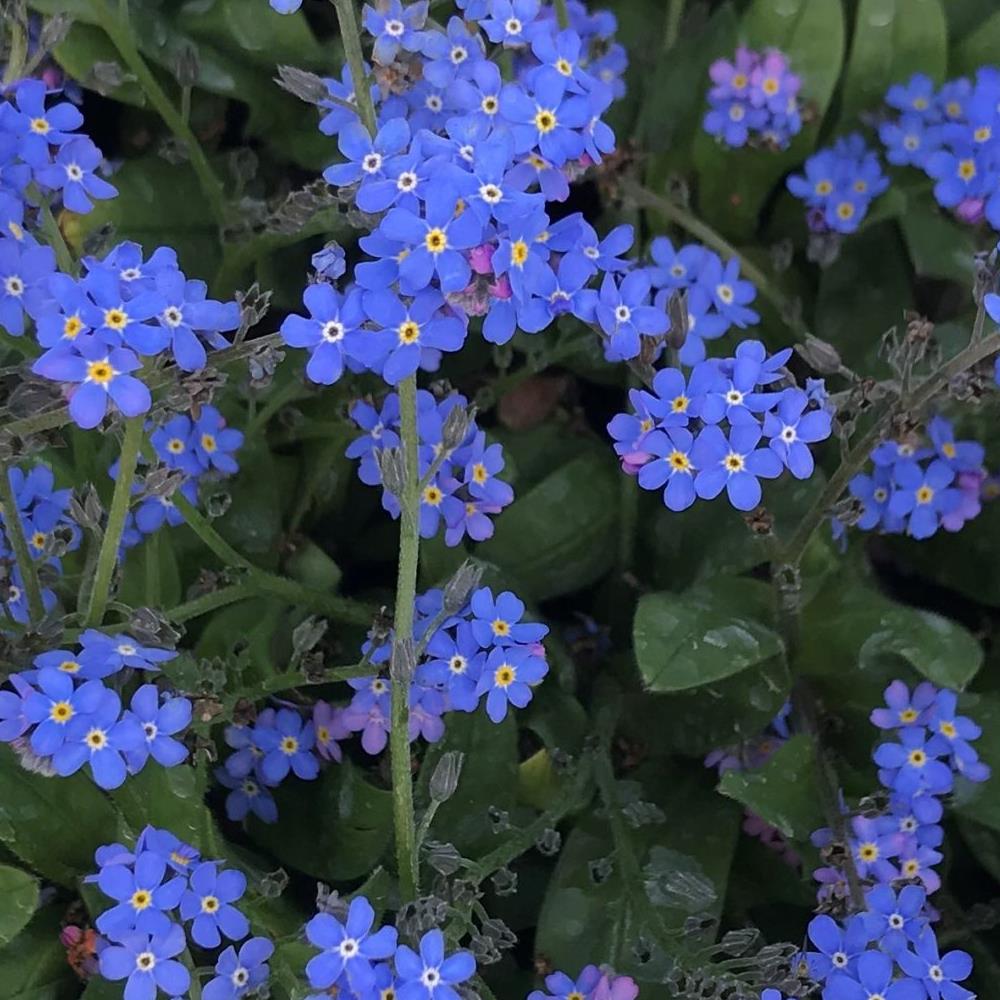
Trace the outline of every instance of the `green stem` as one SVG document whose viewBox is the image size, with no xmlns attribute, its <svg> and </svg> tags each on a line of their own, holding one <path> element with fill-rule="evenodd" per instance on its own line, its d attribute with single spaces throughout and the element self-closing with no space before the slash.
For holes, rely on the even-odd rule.
<svg viewBox="0 0 1000 1000">
<path fill-rule="evenodd" d="M 561 30 L 569 27 L 569 17 L 567 4 L 566 0 L 555 0 L 555 8 L 558 26 Z"/>
<path fill-rule="evenodd" d="M 412 637 L 419 553 L 419 512 L 420 508 L 416 387 L 416 376 L 410 375 L 400 383 L 401 441 L 404 463 L 404 480 L 401 498 L 400 537 L 394 620 L 394 638 L 390 670 L 392 686 L 390 744 L 394 823 L 401 898 L 405 902 L 417 897 L 418 873 L 409 736 L 409 694 L 413 661 Z"/>
<path fill-rule="evenodd" d="M 679 35 L 679 31 L 684 11 L 684 0 L 667 0 L 667 10 L 664 34 L 664 51 L 670 51 L 675 45 Z"/>
<path fill-rule="evenodd" d="M 161 531 L 155 531 L 145 540 L 144 581 L 144 599 L 147 607 L 155 609 L 159 608 L 162 600 L 161 591 L 160 559 L 161 539 Z"/>
<path fill-rule="evenodd" d="M 5 87 L 18 81 L 22 76 L 26 63 L 28 47 L 28 38 L 26 16 L 26 12 L 23 3 L 18 5 L 18 9 L 10 11 L 6 19 L 9 26 L 9 36 L 8 57 L 2 80 Z"/>
<path fill-rule="evenodd" d="M 126 420 L 117 476 L 106 528 L 102 541 L 84 623 L 89 627 L 95 627 L 102 623 L 108 601 L 113 573 L 118 560 L 119 547 L 130 503 L 132 489 L 143 432 L 144 417 L 138 416 Z"/>
<path fill-rule="evenodd" d="M 183 515 L 186 523 L 202 541 L 226 566 L 242 570 L 247 576 L 247 584 L 259 593 L 271 594 L 284 599 L 290 603 L 346 624 L 370 625 L 377 609 L 357 601 L 312 589 L 287 578 L 278 576 L 256 566 L 234 549 L 214 528 L 208 519 L 177 491 L 173 498 L 176 507 Z"/>
<path fill-rule="evenodd" d="M 178 624 L 194 619 L 218 609 L 259 595 L 259 590 L 248 584 L 242 583 L 232 585 L 215 590 L 176 606 L 165 612 L 166 617 Z"/>
<path fill-rule="evenodd" d="M 996 332 L 987 337 L 971 341 L 968 346 L 920 382 L 912 391 L 896 401 L 889 401 L 866 433 L 854 444 L 798 526 L 790 541 L 783 548 L 780 558 L 781 565 L 793 567 L 798 566 L 814 533 L 826 518 L 831 507 L 840 497 L 855 474 L 865 465 L 873 448 L 884 438 L 896 414 L 918 412 L 948 385 L 952 379 L 994 354 L 1000 351 L 1000 332 Z"/>
<path fill-rule="evenodd" d="M 42 230 L 48 238 L 55 253 L 59 269 L 70 276 L 75 276 L 77 272 L 76 261 L 55 218 L 47 201 L 43 199 L 40 206 L 40 215 L 42 226 Z"/>
<path fill-rule="evenodd" d="M 197 138 L 186 121 L 157 81 L 135 43 L 126 18 L 115 12 L 107 0 L 91 0 L 91 8 L 99 24 L 111 40 L 125 64 L 135 77 L 154 108 L 177 139 L 184 147 L 216 223 L 221 227 L 226 221 L 225 197 L 223 188 Z"/>
<path fill-rule="evenodd" d="M 29 550 L 7 466 L 0 464 L 0 502 L 4 518 L 3 524 L 12 547 L 26 593 L 30 623 L 34 624 L 42 619 L 44 612 L 41 590 L 34 561 Z"/>
<path fill-rule="evenodd" d="M 299 672 L 285 672 L 273 675 L 256 684 L 238 690 L 227 697 L 227 704 L 233 706 L 241 700 L 258 701 L 267 696 L 296 688 L 325 685 L 360 677 L 370 676 L 373 671 L 372 663 L 366 658 L 359 663 L 333 668 L 316 677 L 311 677 Z"/>
<path fill-rule="evenodd" d="M 337 15 L 341 37 L 354 86 L 358 112 L 362 123 L 374 138 L 377 131 L 377 119 L 364 67 L 364 60 L 359 26 L 353 0 L 332 0 Z"/>
<path fill-rule="evenodd" d="M 790 300 L 776 288 L 766 274 L 722 236 L 688 210 L 630 180 L 623 182 L 624 191 L 636 205 L 655 211 L 671 222 L 679 226 L 706 245 L 717 251 L 725 259 L 735 258 L 739 261 L 743 276 L 755 284 L 764 298 L 771 302 L 780 313 L 785 323 L 801 337 L 807 332 L 803 322 L 789 318 L 792 312 Z"/>
</svg>

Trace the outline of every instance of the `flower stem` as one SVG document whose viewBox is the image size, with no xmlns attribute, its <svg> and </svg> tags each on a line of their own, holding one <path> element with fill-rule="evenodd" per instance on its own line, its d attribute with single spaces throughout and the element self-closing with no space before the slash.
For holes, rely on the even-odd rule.
<svg viewBox="0 0 1000 1000">
<path fill-rule="evenodd" d="M 416 898 L 418 882 L 418 873 L 409 736 L 409 695 L 414 655 L 412 636 L 419 552 L 419 520 L 420 490 L 418 455 L 419 442 L 417 429 L 416 376 L 410 375 L 400 383 L 401 439 L 405 473 L 401 498 L 400 537 L 394 621 L 394 637 L 390 667 L 390 676 L 392 684 L 390 746 L 395 836 L 401 899 L 405 902 Z"/>
<path fill-rule="evenodd" d="M 136 45 L 127 20 L 105 0 L 91 0 L 91 5 L 98 22 L 111 40 L 125 64 L 135 77 L 154 108 L 185 150 L 216 223 L 221 227 L 226 221 L 225 197 L 223 187 L 193 131 L 158 82 Z"/>
<path fill-rule="evenodd" d="M 209 613 L 214 610 L 253 598 L 259 594 L 258 589 L 249 584 L 238 583 L 209 592 L 164 612 L 167 618 L 176 623 L 180 624 Z"/>
<path fill-rule="evenodd" d="M 143 416 L 137 416 L 126 420 L 117 476 L 106 528 L 102 541 L 85 618 L 85 626 L 94 627 L 101 625 L 108 602 L 112 577 L 118 558 L 118 552 L 128 510 L 143 432 Z"/>
<path fill-rule="evenodd" d="M 40 621 L 44 614 L 44 609 L 39 581 L 35 564 L 28 547 L 16 500 L 9 476 L 9 468 L 5 465 L 0 465 L 0 502 L 4 516 L 3 525 L 12 547 L 26 593 L 30 621 L 34 624 Z"/>
<path fill-rule="evenodd" d="M 793 318 L 792 302 L 777 289 L 765 273 L 716 231 L 685 208 L 629 180 L 624 180 L 623 189 L 636 205 L 655 211 L 719 253 L 725 259 L 735 258 L 739 261 L 742 274 L 756 285 L 760 292 L 779 312 L 783 320 L 797 335 L 802 336 L 807 332 L 805 325 L 800 320 Z"/>
<path fill-rule="evenodd" d="M 9 43 L 8 48 L 8 57 L 2 79 L 4 87 L 18 82 L 24 72 L 27 59 L 28 47 L 27 15 L 25 4 L 12 4 L 5 19 L 8 26 Z"/>
<path fill-rule="evenodd" d="M 183 515 L 186 523 L 209 549 L 227 566 L 242 570 L 247 575 L 247 584 L 258 593 L 270 594 L 285 599 L 290 603 L 346 624 L 369 625 L 378 609 L 363 603 L 307 587 L 292 580 L 268 572 L 256 566 L 238 552 L 214 529 L 209 520 L 177 491 L 172 498 L 176 506 Z M 243 598 L 242 592 L 235 600 Z M 206 595 L 206 599 L 217 595 Z"/>
<path fill-rule="evenodd" d="M 555 0 L 555 9 L 558 26 L 561 30 L 569 27 L 569 17 L 567 4 L 566 0 Z"/>
<path fill-rule="evenodd" d="M 677 42 L 685 5 L 684 0 L 667 0 L 667 9 L 664 33 L 664 51 L 670 51 Z"/>
<path fill-rule="evenodd" d="M 351 79 L 354 86 L 358 111 L 361 121 L 373 137 L 377 131 L 377 119 L 364 67 L 364 61 L 359 26 L 353 0 L 331 0 L 336 11 L 345 54 L 351 73 Z"/>
<path fill-rule="evenodd" d="M 55 253 L 58 265 L 61 271 L 73 277 L 77 274 L 76 263 L 63 234 L 55 218 L 47 201 L 43 199 L 40 206 L 40 217 L 43 231 L 48 238 Z"/>
</svg>

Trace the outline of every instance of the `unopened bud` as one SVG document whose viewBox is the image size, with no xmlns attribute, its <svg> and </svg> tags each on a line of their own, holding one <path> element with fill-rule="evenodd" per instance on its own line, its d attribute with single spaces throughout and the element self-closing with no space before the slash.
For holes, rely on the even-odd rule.
<svg viewBox="0 0 1000 1000">
<path fill-rule="evenodd" d="M 842 370 L 842 362 L 839 353 L 832 345 L 810 334 L 806 334 L 805 343 L 796 345 L 796 351 L 812 368 L 824 375 L 835 374 Z"/>
<path fill-rule="evenodd" d="M 308 71 L 289 65 L 278 65 L 278 76 L 274 80 L 280 87 L 306 103 L 318 104 L 329 98 L 330 94 L 327 86 L 319 76 Z"/>
<path fill-rule="evenodd" d="M 442 804 L 453 796 L 457 788 L 464 761 L 464 753 L 457 751 L 448 751 L 442 755 L 435 768 L 430 781 L 429 790 L 432 800 Z"/>
<path fill-rule="evenodd" d="M 687 293 L 683 291 L 675 291 L 669 298 L 667 304 L 667 312 L 670 324 L 667 337 L 668 346 L 675 350 L 679 350 L 683 347 L 689 331 L 689 315 L 687 305 Z"/>
<path fill-rule="evenodd" d="M 479 586 L 483 573 L 483 567 L 470 560 L 466 560 L 453 575 L 445 585 L 443 593 L 443 611 L 449 615 L 457 614 L 466 604 L 471 593 Z"/>
<path fill-rule="evenodd" d="M 442 445 L 445 451 L 450 453 L 462 445 L 467 437 L 471 426 L 475 418 L 476 407 L 455 406 L 448 413 L 443 424 L 442 433 Z"/>
<path fill-rule="evenodd" d="M 382 484 L 388 492 L 398 497 L 402 495 L 407 478 L 404 458 L 401 448 L 386 448 L 374 451 L 375 457 L 380 473 Z"/>
</svg>

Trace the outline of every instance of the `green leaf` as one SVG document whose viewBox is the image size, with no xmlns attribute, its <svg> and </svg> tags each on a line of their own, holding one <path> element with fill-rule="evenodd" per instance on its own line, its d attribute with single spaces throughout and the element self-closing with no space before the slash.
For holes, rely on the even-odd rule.
<svg viewBox="0 0 1000 1000">
<path fill-rule="evenodd" d="M 668 820 L 628 830 L 644 878 L 639 886 L 625 887 L 608 823 L 592 813 L 581 820 L 567 837 L 548 887 L 539 917 L 535 943 L 536 955 L 544 956 L 557 968 L 579 969 L 589 963 L 612 962 L 620 972 L 642 975 L 633 963 L 631 944 L 641 930 L 635 925 L 633 908 L 627 904 L 628 893 L 646 893 L 668 927 L 680 928 L 691 911 L 691 898 L 700 893 L 700 911 L 715 918 L 721 913 L 732 856 L 737 839 L 742 809 L 715 794 L 703 774 L 687 774 L 659 766 L 636 771 L 643 798 L 659 806 Z M 595 866 L 611 870 L 601 881 L 594 881 Z M 709 903 L 702 878 L 714 888 L 714 900 Z"/>
<path fill-rule="evenodd" d="M 515 805 L 518 779 L 517 726 L 510 713 L 500 725 L 493 724 L 483 712 L 470 713 L 453 713 L 449 716 L 444 738 L 429 749 L 420 772 L 419 785 L 423 801 L 429 800 L 429 782 L 439 759 L 447 751 L 459 751 L 465 755 L 457 789 L 454 795 L 439 807 L 431 827 L 431 839 L 451 843 L 466 857 L 476 857 L 497 846 L 498 839 L 489 817 L 490 807 L 509 812 Z"/>
<path fill-rule="evenodd" d="M 975 274 L 974 257 L 977 249 L 976 241 L 969 228 L 960 224 L 940 210 L 929 194 L 909 198 L 905 211 L 900 214 L 899 219 L 915 271 L 921 276 L 957 281 L 965 287 L 971 286 Z"/>
<path fill-rule="evenodd" d="M 289 781 L 275 792 L 279 814 L 279 821 L 271 826 L 251 819 L 250 831 L 254 841 L 268 849 L 281 863 L 318 879 L 339 882 L 358 878 L 370 872 L 377 864 L 387 848 L 392 832 L 392 794 L 369 783 L 355 766 L 346 760 L 323 771 L 315 782 Z"/>
<path fill-rule="evenodd" d="M 181 602 L 183 593 L 178 562 L 172 543 L 173 534 L 170 528 L 164 526 L 155 537 L 155 544 L 148 535 L 142 543 L 128 550 L 121 582 L 117 596 L 118 600 L 132 607 L 151 606 L 147 587 L 147 574 L 151 571 L 158 580 L 159 594 L 158 607 L 174 607 Z"/>
<path fill-rule="evenodd" d="M 823 813 L 817 797 L 816 782 L 816 762 L 814 741 L 806 735 L 796 735 L 782 745 L 762 767 L 745 771 L 729 771 L 722 775 L 718 787 L 719 792 L 741 803 L 767 822 L 779 829 L 785 837 L 806 841 L 812 832 L 823 825 Z"/>
<path fill-rule="evenodd" d="M 745 603 L 737 597 L 759 595 L 761 584 L 747 580 L 729 580 L 725 589 L 707 586 L 681 594 L 657 593 L 644 595 L 639 602 L 634 621 L 633 636 L 635 655 L 644 683 L 654 692 L 679 692 L 712 683 L 775 659 L 783 659 L 783 645 L 777 634 L 751 617 Z"/>
<path fill-rule="evenodd" d="M 23 770 L 11 748 L 1 747 L 0 752 L 0 785 L 4 789 L 0 799 L 0 838 L 7 847 L 37 872 L 58 884 L 72 886 L 80 875 L 92 871 L 94 850 L 117 836 L 118 818 L 112 805 L 82 772 L 68 778 L 45 777 Z"/>
<path fill-rule="evenodd" d="M 850 53 L 844 75 L 841 112 L 842 120 L 854 128 L 859 112 L 878 108 L 883 102 L 886 91 L 891 84 L 905 82 L 916 72 L 925 73 L 939 83 L 943 81 L 947 67 L 947 28 L 942 0 L 859 0 Z"/>
<path fill-rule="evenodd" d="M 329 63 L 330 56 L 314 36 L 302 11 L 288 16 L 280 14 L 267 5 L 248 16 L 245 0 L 189 0 L 181 6 L 176 19 L 177 28 L 193 37 L 219 44 L 222 51 L 231 52 L 235 43 L 241 55 L 267 71 L 274 71 L 279 63 L 289 63 L 308 68 L 322 68 Z"/>
<path fill-rule="evenodd" d="M 538 600 L 548 599 L 589 586 L 610 569 L 615 557 L 620 475 L 609 448 L 606 458 L 588 452 L 557 469 L 528 491 L 518 495 L 515 503 L 497 517 L 494 537 L 477 547 L 478 557 L 496 565 Z"/>
<path fill-rule="evenodd" d="M 699 215 L 714 228 L 738 242 L 748 241 L 756 230 L 762 208 L 784 173 L 801 163 L 815 147 L 819 126 L 838 78 L 843 57 L 844 25 L 841 0 L 826 0 L 820 4 L 811 0 L 755 0 L 743 19 L 741 35 L 750 48 L 777 48 L 789 56 L 792 70 L 802 77 L 801 99 L 816 110 L 816 121 L 804 127 L 785 150 L 778 152 L 747 148 L 732 150 L 719 143 L 701 129 L 695 139 L 694 160 L 697 168 Z M 698 87 L 707 87 L 707 80 Z"/>
<path fill-rule="evenodd" d="M 1000 12 L 992 13 L 989 17 L 984 17 L 985 12 L 980 7 L 977 11 L 974 30 L 970 31 L 952 50 L 949 65 L 950 74 L 954 76 L 973 75 L 982 66 L 995 64 L 996 54 L 1000 46 Z"/>
<path fill-rule="evenodd" d="M 902 659 L 920 675 L 938 685 L 960 690 L 970 682 L 982 665 L 984 652 L 974 636 L 963 626 L 935 613 L 897 604 L 847 572 L 831 580 L 818 597 L 805 608 L 802 626 L 802 662 L 809 673 L 835 683 L 849 670 L 854 681 L 846 694 L 852 701 L 867 698 L 873 705 L 887 674 Z"/>
<path fill-rule="evenodd" d="M 5 865 L 0 865 L 0 946 L 6 945 L 26 926 L 36 910 L 39 896 L 39 887 L 36 879 L 20 869 Z"/>
<path fill-rule="evenodd" d="M 65 904 L 55 904 L 37 912 L 25 928 L 8 944 L 0 950 L 0 981 L 4 1000 L 71 1000 L 79 993 L 79 982 L 66 960 L 66 952 L 59 939 L 65 911 Z"/>
<path fill-rule="evenodd" d="M 77 21 L 72 24 L 66 38 L 54 49 L 54 56 L 61 67 L 73 78 L 88 88 L 95 89 L 94 68 L 97 63 L 118 64 L 125 82 L 112 89 L 101 88 L 105 95 L 118 101 L 140 107 L 146 106 L 145 94 L 137 83 L 127 79 L 129 74 L 113 44 L 105 33 L 96 26 Z"/>
</svg>

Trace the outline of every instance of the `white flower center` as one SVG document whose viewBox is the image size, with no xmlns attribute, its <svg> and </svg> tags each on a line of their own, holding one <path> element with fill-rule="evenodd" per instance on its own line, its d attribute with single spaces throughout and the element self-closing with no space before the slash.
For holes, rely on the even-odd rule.
<svg viewBox="0 0 1000 1000">
<path fill-rule="evenodd" d="M 81 167 L 73 162 L 65 166 L 65 171 L 69 181 L 78 182 L 83 179 L 84 173 Z"/>
<path fill-rule="evenodd" d="M 336 343 L 343 339 L 345 332 L 343 324 L 338 321 L 332 320 L 325 323 L 322 329 L 321 334 L 323 340 L 329 343 Z"/>
<path fill-rule="evenodd" d="M 631 310 L 626 304 L 620 304 L 615 310 L 615 317 L 618 323 L 625 323 L 629 321 L 631 317 Z"/>
<path fill-rule="evenodd" d="M 366 155 L 363 159 L 362 164 L 362 168 L 366 173 L 373 174 L 377 172 L 381 169 L 382 161 L 382 157 L 378 152 L 373 152 Z"/>
<path fill-rule="evenodd" d="M 4 288 L 8 295 L 15 297 L 20 297 L 24 291 L 24 282 L 18 275 L 9 275 L 4 282 Z"/>
<path fill-rule="evenodd" d="M 384 30 L 387 34 L 395 38 L 401 37 L 405 30 L 405 24 L 401 21 L 397 19 L 390 19 L 385 22 Z"/>
<path fill-rule="evenodd" d="M 480 196 L 487 204 L 494 205 L 498 204 L 503 199 L 503 192 L 499 187 L 493 184 L 482 184 L 479 189 Z"/>
<path fill-rule="evenodd" d="M 177 327 L 183 322 L 183 315 L 181 310 L 173 306 L 169 306 L 162 315 L 164 322 L 171 327 Z"/>
<path fill-rule="evenodd" d="M 518 35 L 522 32 L 523 28 L 522 22 L 517 17 L 510 17 L 505 23 L 505 32 L 510 35 Z"/>
<path fill-rule="evenodd" d="M 346 938 L 339 944 L 338 949 L 341 956 L 346 959 L 353 958 L 358 952 L 359 948 L 359 944 L 357 940 L 352 938 Z"/>
<path fill-rule="evenodd" d="M 432 94 L 425 99 L 425 106 L 434 113 L 441 112 L 443 104 L 441 99 L 438 95 Z"/>
<path fill-rule="evenodd" d="M 780 436 L 783 441 L 788 444 L 793 443 L 797 438 L 796 427 L 786 425 L 783 428 Z"/>
<path fill-rule="evenodd" d="M 140 279 L 143 274 L 139 268 L 132 267 L 121 270 L 120 272 L 120 278 L 124 281 L 129 282 Z"/>
<path fill-rule="evenodd" d="M 418 182 L 417 175 L 411 171 L 404 171 L 399 176 L 397 180 L 397 187 L 400 191 L 407 192 L 412 191 L 416 186 Z"/>
</svg>

